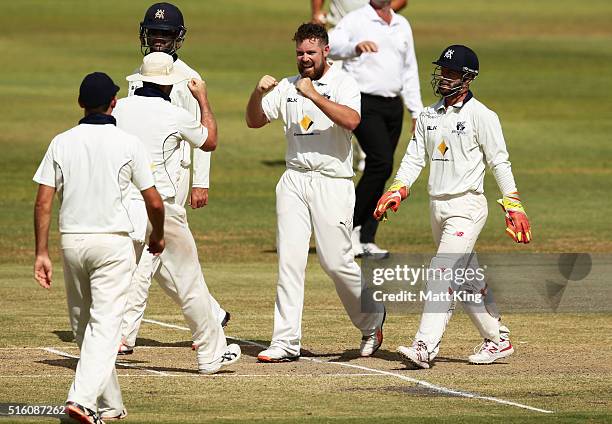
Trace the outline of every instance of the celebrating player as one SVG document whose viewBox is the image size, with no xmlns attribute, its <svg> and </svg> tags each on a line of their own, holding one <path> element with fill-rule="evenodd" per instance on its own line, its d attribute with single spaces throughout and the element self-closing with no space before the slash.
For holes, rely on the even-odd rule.
<svg viewBox="0 0 612 424">
<path fill-rule="evenodd" d="M 381 346 L 384 312 L 361 313 L 361 272 L 353 257 L 351 245 L 352 216 L 355 199 L 352 164 L 351 132 L 360 122 L 360 94 L 355 81 L 335 65 L 331 65 L 326 61 L 329 51 L 327 32 L 324 27 L 314 24 L 302 24 L 294 35 L 299 75 L 278 81 L 270 75 L 263 76 L 252 93 L 246 111 L 246 123 L 251 128 L 259 128 L 278 118 L 283 120 L 288 147 L 286 155 L 287 169 L 276 186 L 277 244 L 279 260 L 279 275 L 274 320 L 274 328 L 271 346 L 258 354 L 258 360 L 264 362 L 292 361 L 299 358 L 300 350 L 305 271 L 311 234 L 314 229 L 318 257 L 323 268 L 335 283 L 337 292 L 352 322 L 362 333 L 361 356 L 370 356 Z"/>
<path fill-rule="evenodd" d="M 234 344 L 227 346 L 224 332 L 212 309 L 209 292 L 199 263 L 197 249 L 186 219 L 185 207 L 176 201 L 181 172 L 180 167 L 180 150 L 183 142 L 189 142 L 193 147 L 208 151 L 215 150 L 217 143 L 217 131 L 216 122 L 208 101 L 206 86 L 202 80 L 193 79 L 189 81 L 188 88 L 199 104 L 201 120 L 197 121 L 193 116 L 183 109 L 170 103 L 170 94 L 174 85 L 187 80 L 188 76 L 175 69 L 172 56 L 161 52 L 154 52 L 145 56 L 139 73 L 127 77 L 127 81 L 141 81 L 143 86 L 135 91 L 133 96 L 119 100 L 114 111 L 118 126 L 126 131 L 139 137 L 152 157 L 155 183 L 164 201 L 166 212 L 165 226 L 167 248 L 159 258 L 159 266 L 152 266 L 156 271 L 155 277 L 166 292 L 180 307 L 192 333 L 192 339 L 196 350 L 200 373 L 215 373 L 223 366 L 236 362 L 240 356 L 240 347 Z M 130 214 L 137 225 L 145 225 L 143 213 L 133 209 Z"/>
<path fill-rule="evenodd" d="M 488 214 L 484 188 L 485 163 L 492 171 L 504 198 L 500 201 L 506 215 L 507 231 L 517 243 L 529 243 L 531 239 L 530 225 L 518 194 L 498 116 L 473 97 L 469 87 L 479 72 L 479 62 L 475 53 L 467 46 L 453 45 L 444 49 L 438 60 L 433 62 L 437 67 L 433 75 L 432 86 L 441 99 L 421 113 L 417 122 L 415 135 L 409 144 L 394 183 L 380 199 L 374 213 L 376 219 L 381 220 L 389 208 L 396 212 L 401 201 L 409 196 L 411 187 L 427 162 L 431 162 L 428 189 L 430 195 L 431 221 L 437 252 L 431 264 L 432 269 L 452 269 L 458 266 L 477 267 L 476 257 L 472 253 L 478 236 L 484 225 Z M 441 339 L 454 308 L 454 303 L 449 300 L 441 302 L 426 301 L 419 329 L 411 347 L 399 347 L 398 352 L 405 361 L 421 368 L 428 368 L 438 353 Z M 469 363 L 485 364 L 511 355 L 514 351 L 509 338 L 509 330 L 500 324 L 499 317 L 483 301 L 476 305 L 463 304 L 484 340 L 478 353 L 469 356 Z M 427 281 L 427 289 L 434 293 L 448 293 L 452 288 L 449 280 L 433 278 Z M 486 286 L 483 282 L 479 292 L 486 294 Z"/>
<path fill-rule="evenodd" d="M 164 205 L 154 185 L 150 159 L 142 143 L 135 137 L 117 128 L 111 113 L 116 104 L 115 95 L 119 89 L 106 74 L 97 72 L 85 76 L 80 88 L 79 103 L 85 110 L 85 117 L 79 121 L 79 125 L 55 137 L 51 143 L 34 177 L 39 186 L 35 209 L 36 250 L 35 278 L 43 288 L 50 288 L 52 283 L 52 267 L 48 252 L 48 238 L 53 197 L 57 191 L 60 200 L 59 229 L 61 233 L 61 246 L 64 262 L 64 276 L 70 320 L 80 351 L 75 377 L 68 396 L 66 412 L 81 423 L 100 422 L 100 416 L 104 419 L 119 419 L 127 415 L 123 402 L 115 368 L 123 311 L 132 275 L 136 267 L 133 244 L 128 234 L 134 228 L 124 207 L 132 182 L 141 194 L 152 228 L 148 243 L 150 253 L 156 255 L 163 251 Z"/>
<path fill-rule="evenodd" d="M 181 11 L 174 5 L 167 3 L 156 3 L 148 8 L 140 25 L 141 49 L 144 55 L 154 52 L 162 52 L 172 55 L 175 68 L 190 78 L 201 79 L 200 75 L 179 58 L 177 52 L 182 45 L 187 31 Z M 119 354 L 129 354 L 133 352 L 138 332 L 143 318 L 151 282 L 151 276 L 155 274 L 154 264 L 158 263 L 145 251 L 139 262 L 130 291 L 122 326 L 122 343 L 119 348 Z M 210 153 L 199 149 L 193 149 L 193 181 L 189 203 L 192 208 L 200 208 L 206 205 L 208 200 Z M 182 141 L 180 151 L 180 171 L 175 202 L 184 206 L 189 193 L 190 183 L 191 145 Z M 188 88 L 187 81 L 181 81 L 174 86 L 170 94 L 171 103 L 188 111 L 199 122 L 200 111 L 199 106 Z M 211 296 L 211 304 L 218 321 L 225 327 L 230 319 L 230 314 L 222 309 L 216 300 Z M 138 242 L 143 243 L 146 226 L 146 221 L 142 220 L 143 225 L 130 235 Z M 129 85 L 129 95 L 134 95 L 135 91 L 143 85 L 141 81 L 132 81 Z M 130 208 L 142 210 L 141 200 L 136 198 Z"/>
</svg>

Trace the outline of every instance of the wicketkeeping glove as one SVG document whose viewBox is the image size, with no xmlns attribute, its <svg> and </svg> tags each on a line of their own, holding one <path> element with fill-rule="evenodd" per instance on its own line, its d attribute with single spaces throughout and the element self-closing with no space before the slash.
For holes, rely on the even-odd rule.
<svg viewBox="0 0 612 424">
<path fill-rule="evenodd" d="M 528 244 L 531 241 L 532 237 L 529 221 L 526 214 L 519 197 L 518 193 L 514 192 L 497 201 L 500 205 L 505 214 L 506 227 L 506 232 L 515 242 Z"/>
<path fill-rule="evenodd" d="M 396 212 L 399 208 L 401 201 L 408 197 L 409 193 L 409 189 L 405 184 L 398 180 L 396 180 L 381 197 L 373 214 L 374 218 L 379 221 L 385 221 L 387 218 L 386 210 L 390 209 Z"/>
</svg>

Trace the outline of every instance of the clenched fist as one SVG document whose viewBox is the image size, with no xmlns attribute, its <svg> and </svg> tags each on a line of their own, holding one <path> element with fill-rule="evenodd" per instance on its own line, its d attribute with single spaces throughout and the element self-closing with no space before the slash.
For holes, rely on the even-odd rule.
<svg viewBox="0 0 612 424">
<path fill-rule="evenodd" d="M 189 81 L 188 86 L 188 87 L 194 98 L 196 98 L 196 99 L 200 96 L 206 97 L 207 95 L 207 90 L 206 83 L 202 80 L 194 78 Z"/>
<path fill-rule="evenodd" d="M 310 78 L 306 77 L 302 78 L 300 78 L 295 84 L 296 88 L 303 96 L 307 98 L 311 98 L 313 95 L 317 93 L 314 87 Z"/>
<path fill-rule="evenodd" d="M 273 77 L 269 75 L 264 75 L 257 84 L 256 89 L 261 95 L 263 95 L 267 93 L 273 89 L 274 87 L 278 85 L 278 84 L 277 80 Z"/>
</svg>

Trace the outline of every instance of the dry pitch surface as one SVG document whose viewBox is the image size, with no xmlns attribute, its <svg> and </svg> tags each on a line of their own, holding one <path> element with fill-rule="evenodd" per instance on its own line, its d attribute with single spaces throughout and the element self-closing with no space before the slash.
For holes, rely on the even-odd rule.
<svg viewBox="0 0 612 424">
<path fill-rule="evenodd" d="M 269 341 L 274 281 L 268 278 L 270 264 L 238 267 L 222 266 L 207 273 L 212 290 L 220 289 L 223 284 L 240 281 L 239 298 L 219 298 L 234 314 L 226 333 L 243 348 L 243 360 L 213 377 L 196 374 L 195 354 L 190 350 L 190 339 L 178 310 L 157 286 L 153 288 L 150 307 L 134 355 L 118 358 L 120 379 L 131 422 L 272 421 L 335 421 L 350 420 L 395 422 L 402 420 L 465 422 L 500 420 L 507 422 L 543 421 L 568 422 L 588 420 L 596 422 L 610 420 L 612 363 L 608 336 L 601 333 L 612 324 L 610 315 L 520 314 L 505 316 L 517 352 L 508 359 L 490 366 L 470 366 L 465 359 L 479 339 L 467 316 L 460 313 L 451 320 L 439 359 L 431 370 L 408 370 L 393 353 L 397 345 L 409 343 L 418 323 L 418 316 L 391 316 L 385 327 L 386 338 L 382 349 L 371 359 L 358 358 L 358 335 L 345 317 L 331 285 L 315 263 L 308 268 L 309 282 L 304 319 L 304 356 L 299 362 L 280 364 L 261 364 L 256 361 L 258 350 Z M 16 278 L 3 278 L 3 288 L 13 301 L 4 303 L 3 318 L 4 335 L 0 352 L 0 398 L 3 402 L 59 405 L 63 402 L 74 373 L 78 351 L 72 341 L 66 317 L 61 283 L 47 294 L 39 290 L 29 281 L 29 269 L 23 267 L 10 271 Z M 248 280 L 258 277 L 267 281 L 263 288 L 250 285 Z M 28 313 L 22 312 L 25 301 L 29 306 Z M 30 422 L 46 422 L 41 417 Z"/>
</svg>

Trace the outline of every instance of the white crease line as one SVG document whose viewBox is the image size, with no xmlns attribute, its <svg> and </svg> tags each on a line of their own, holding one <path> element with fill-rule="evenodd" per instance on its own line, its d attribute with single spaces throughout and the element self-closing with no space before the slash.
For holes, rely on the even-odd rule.
<svg viewBox="0 0 612 424">
<path fill-rule="evenodd" d="M 146 371 L 157 375 L 166 376 L 171 376 L 171 374 L 160 371 L 150 369 L 122 362 L 116 362 L 116 365 L 129 368 Z M 81 358 L 78 356 L 52 348 L 41 348 L 42 350 L 59 355 L 65 357 L 75 359 Z"/>
<path fill-rule="evenodd" d="M 554 413 L 554 411 L 546 410 L 507 400 L 489 396 L 485 396 L 474 393 L 461 391 L 447 388 L 430 383 L 426 381 L 417 379 L 404 375 L 396 373 L 367 367 L 340 362 L 335 362 L 325 361 L 314 358 L 306 357 L 302 356 L 300 359 L 323 364 L 332 364 L 340 366 L 372 372 L 379 374 L 397 378 L 401 380 L 410 382 L 438 392 L 467 398 L 483 400 L 543 413 Z M 143 321 L 164 326 L 170 328 L 189 331 L 189 328 L 147 319 L 143 319 Z M 251 345 L 260 347 L 264 349 L 268 347 L 259 343 L 244 339 L 234 337 L 226 336 L 227 338 Z"/>
</svg>

